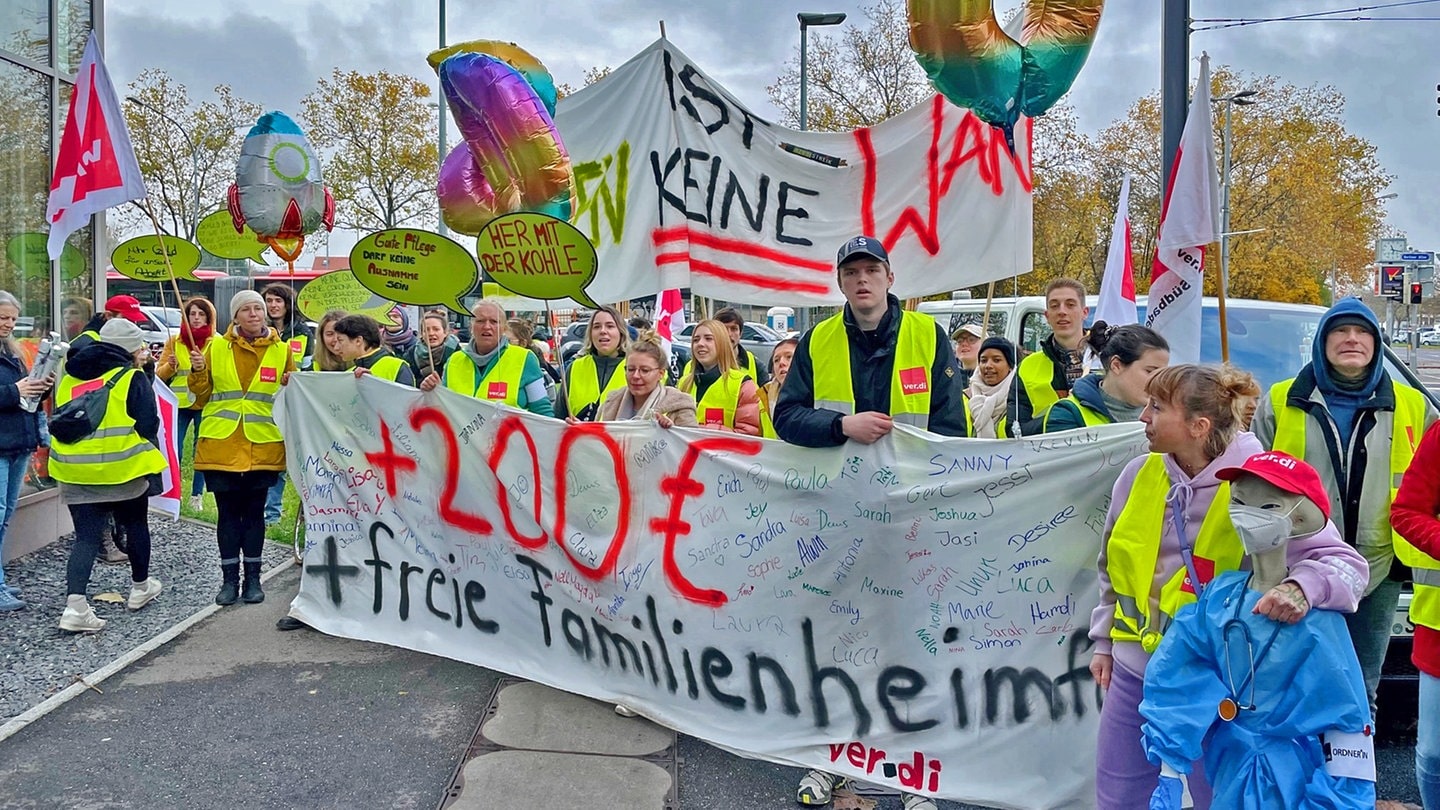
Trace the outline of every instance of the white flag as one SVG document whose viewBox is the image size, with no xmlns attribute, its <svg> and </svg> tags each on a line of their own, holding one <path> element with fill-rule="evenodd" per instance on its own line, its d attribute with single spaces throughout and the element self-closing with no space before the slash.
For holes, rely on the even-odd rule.
<svg viewBox="0 0 1440 810">
<path fill-rule="evenodd" d="M 159 416 L 159 446 L 167 461 L 167 468 L 162 473 L 162 494 L 149 497 L 149 507 L 168 513 L 175 520 L 179 519 L 183 483 L 179 458 L 178 401 L 168 385 L 157 378 L 152 381 Z"/>
<path fill-rule="evenodd" d="M 1172 364 L 1199 362 L 1205 246 L 1217 240 L 1219 233 L 1219 185 L 1215 159 L 1210 101 L 1210 76 L 1208 55 L 1202 55 L 1199 80 L 1188 113 L 1162 209 L 1157 248 L 1152 266 L 1146 325 L 1163 334 L 1170 344 Z"/>
<path fill-rule="evenodd" d="M 128 201 L 144 199 L 147 193 L 115 92 L 100 56 L 93 31 L 87 43 L 76 77 L 76 83 L 60 141 L 49 194 L 46 214 L 50 229 L 47 246 L 50 259 L 58 259 L 69 235 L 87 224 L 94 214 Z"/>
<path fill-rule="evenodd" d="M 1094 319 L 1114 326 L 1138 323 L 1133 266 L 1130 223 L 1128 215 L 1128 203 L 1131 181 L 1130 173 L 1125 173 L 1112 228 L 1111 238 L 1097 306 L 1094 313 Z"/>
<path fill-rule="evenodd" d="M 657 295 L 655 310 L 656 314 L 655 327 L 668 362 L 672 362 L 672 348 L 674 336 L 680 333 L 686 324 L 681 293 L 679 289 L 668 289 Z"/>
</svg>

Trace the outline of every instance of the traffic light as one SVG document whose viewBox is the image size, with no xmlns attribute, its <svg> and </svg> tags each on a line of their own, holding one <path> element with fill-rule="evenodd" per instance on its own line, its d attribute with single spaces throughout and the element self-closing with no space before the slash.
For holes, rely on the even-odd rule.
<svg viewBox="0 0 1440 810">
<path fill-rule="evenodd" d="M 1422 303 L 1422 286 L 1420 282 L 1412 282 L 1410 285 L 1410 294 L 1409 303 L 1414 304 L 1418 304 Z"/>
</svg>

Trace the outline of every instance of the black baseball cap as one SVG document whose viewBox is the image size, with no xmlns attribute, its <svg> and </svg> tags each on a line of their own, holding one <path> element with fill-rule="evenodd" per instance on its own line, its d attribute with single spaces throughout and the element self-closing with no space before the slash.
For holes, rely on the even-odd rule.
<svg viewBox="0 0 1440 810">
<path fill-rule="evenodd" d="M 837 268 L 852 260 L 859 258 L 872 258 L 889 264 L 888 255 L 880 240 L 870 236 L 860 235 L 849 240 L 838 250 L 836 264 Z"/>
</svg>

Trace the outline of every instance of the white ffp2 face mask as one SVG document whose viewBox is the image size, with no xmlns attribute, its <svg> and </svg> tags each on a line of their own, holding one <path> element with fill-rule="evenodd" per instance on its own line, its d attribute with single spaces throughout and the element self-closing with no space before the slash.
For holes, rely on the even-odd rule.
<svg viewBox="0 0 1440 810">
<path fill-rule="evenodd" d="M 1247 554 L 1256 554 L 1274 550 L 1284 545 L 1290 538 L 1292 531 L 1290 516 L 1291 509 L 1283 513 L 1246 505 L 1232 503 L 1229 507 L 1230 519 L 1240 538 Z"/>
</svg>

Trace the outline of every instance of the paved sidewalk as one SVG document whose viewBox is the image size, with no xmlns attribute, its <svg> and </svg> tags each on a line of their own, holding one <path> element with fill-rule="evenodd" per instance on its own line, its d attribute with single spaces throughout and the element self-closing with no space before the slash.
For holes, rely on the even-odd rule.
<svg viewBox="0 0 1440 810">
<path fill-rule="evenodd" d="M 0 808 L 452 808 L 456 810 L 549 810 L 589 807 L 623 810 L 793 808 L 793 789 L 801 771 L 737 757 L 637 718 L 619 718 L 611 706 L 465 664 L 378 644 L 339 639 L 308 630 L 280 633 L 273 628 L 297 588 L 298 572 L 291 567 L 267 581 L 265 604 L 228 607 L 187 629 L 169 643 L 0 742 Z M 847 805 L 899 810 L 894 795 Z M 1406 757 L 1402 749 L 1380 759 Z M 964 806 L 942 801 L 945 810 Z"/>
</svg>

